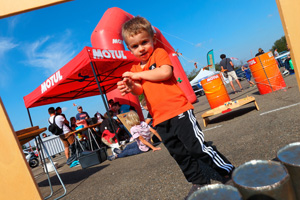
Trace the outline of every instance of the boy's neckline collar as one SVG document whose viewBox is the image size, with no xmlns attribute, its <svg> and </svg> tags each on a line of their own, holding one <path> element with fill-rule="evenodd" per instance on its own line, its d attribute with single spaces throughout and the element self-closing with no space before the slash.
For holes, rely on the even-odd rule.
<svg viewBox="0 0 300 200">
<path fill-rule="evenodd" d="M 147 65 L 147 64 L 152 56 L 154 52 L 157 48 L 155 48 L 149 57 L 146 63 L 144 64 L 141 63 L 141 60 L 140 63 L 139 63 L 141 68 L 144 69 L 145 65 Z"/>
</svg>

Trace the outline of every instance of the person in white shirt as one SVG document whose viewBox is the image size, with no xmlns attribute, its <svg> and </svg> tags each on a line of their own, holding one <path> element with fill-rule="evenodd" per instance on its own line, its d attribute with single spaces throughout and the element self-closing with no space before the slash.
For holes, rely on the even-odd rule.
<svg viewBox="0 0 300 200">
<path fill-rule="evenodd" d="M 55 115 L 55 111 L 54 107 L 50 107 L 48 110 L 49 115 L 50 115 L 49 121 L 52 125 L 53 121 L 53 120 L 55 116 L 55 122 L 58 127 L 62 129 L 63 129 L 63 134 L 59 135 L 59 136 L 62 141 L 64 145 L 65 151 L 65 155 L 68 160 L 69 156 L 69 146 L 75 142 L 75 138 L 73 134 L 72 134 L 70 129 L 68 125 L 65 125 L 69 123 L 68 122 L 62 115 Z"/>
</svg>

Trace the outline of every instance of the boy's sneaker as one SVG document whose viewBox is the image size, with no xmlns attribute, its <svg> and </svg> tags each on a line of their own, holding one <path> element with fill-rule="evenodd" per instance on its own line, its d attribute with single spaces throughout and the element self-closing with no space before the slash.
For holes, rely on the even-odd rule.
<svg viewBox="0 0 300 200">
<path fill-rule="evenodd" d="M 111 161 L 115 160 L 116 156 L 114 155 L 110 155 L 112 156 L 108 156 L 107 158 L 110 162 Z"/>
<path fill-rule="evenodd" d="M 116 154 L 120 154 L 122 151 L 120 149 L 116 148 L 114 148 L 113 152 Z"/>
<path fill-rule="evenodd" d="M 234 184 L 232 178 L 232 174 L 235 168 L 233 168 L 231 172 L 230 173 L 230 174 L 223 176 L 223 180 L 221 182 L 226 185 L 229 185 L 234 186 Z"/>
</svg>

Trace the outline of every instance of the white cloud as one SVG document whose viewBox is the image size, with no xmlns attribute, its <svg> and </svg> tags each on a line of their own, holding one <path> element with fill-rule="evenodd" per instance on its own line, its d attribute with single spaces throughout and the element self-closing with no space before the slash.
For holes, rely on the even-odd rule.
<svg viewBox="0 0 300 200">
<path fill-rule="evenodd" d="M 10 76 L 9 75 L 11 72 L 12 71 L 8 68 L 4 66 L 1 66 L 0 69 L 0 88 L 4 88 L 9 84 L 9 80 Z"/>
<path fill-rule="evenodd" d="M 62 107 L 62 112 L 64 113 L 69 109 L 67 107 Z"/>
<path fill-rule="evenodd" d="M 25 46 L 24 50 L 26 54 L 27 58 L 25 64 L 35 67 L 44 68 L 46 75 L 50 75 L 62 67 L 69 61 L 74 57 L 75 53 L 74 46 L 71 40 L 68 40 L 68 38 L 71 38 L 71 31 L 67 31 L 62 37 L 57 39 L 57 36 L 46 36 L 43 38 L 39 39 L 32 43 Z"/>
<path fill-rule="evenodd" d="M 6 53 L 10 50 L 11 50 L 17 46 L 19 45 L 14 43 L 13 42 L 12 40 L 14 39 L 10 38 L 0 37 L 0 58 L 2 58 L 5 54 Z"/>
<path fill-rule="evenodd" d="M 0 88 L 2 88 L 6 87 L 9 83 L 10 76 L 9 75 L 11 72 L 11 70 L 6 66 L 4 61 L 6 57 L 7 52 L 13 49 L 19 45 L 13 42 L 13 38 L 0 37 L 0 58 L 2 62 L 1 66 L 0 67 Z"/>
<path fill-rule="evenodd" d="M 273 17 L 273 14 L 270 14 L 266 17 L 270 18 Z"/>
<path fill-rule="evenodd" d="M 18 14 L 17 16 L 15 16 L 8 18 L 8 33 L 12 33 L 13 32 L 15 27 L 19 21 L 20 17 Z"/>
<path fill-rule="evenodd" d="M 203 46 L 202 45 L 202 43 L 198 43 L 194 46 L 199 47 Z"/>
</svg>

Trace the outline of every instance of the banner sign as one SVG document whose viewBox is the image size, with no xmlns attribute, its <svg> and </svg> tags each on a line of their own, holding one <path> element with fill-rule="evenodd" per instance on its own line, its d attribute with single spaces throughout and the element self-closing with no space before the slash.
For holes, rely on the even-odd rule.
<svg viewBox="0 0 300 200">
<path fill-rule="evenodd" d="M 208 66 L 209 71 L 215 71 L 215 67 L 214 58 L 213 49 L 211 50 L 207 53 L 207 61 L 209 68 Z"/>
</svg>

